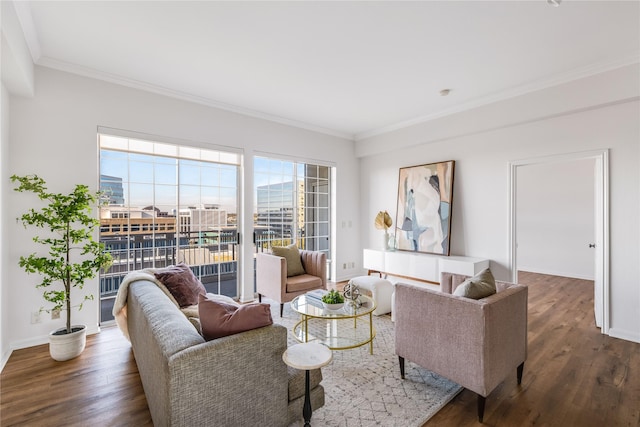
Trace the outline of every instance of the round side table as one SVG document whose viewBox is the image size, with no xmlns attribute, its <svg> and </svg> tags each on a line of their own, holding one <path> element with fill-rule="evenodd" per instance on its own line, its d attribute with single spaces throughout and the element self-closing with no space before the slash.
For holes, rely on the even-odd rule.
<svg viewBox="0 0 640 427">
<path fill-rule="evenodd" d="M 313 342 L 293 345 L 284 352 L 282 357 L 285 364 L 296 369 L 305 370 L 305 397 L 303 409 L 303 415 L 305 422 L 304 427 L 310 427 L 310 421 L 312 414 L 312 410 L 310 400 L 310 370 L 320 368 L 329 364 L 332 359 L 332 352 L 327 346 Z"/>
</svg>

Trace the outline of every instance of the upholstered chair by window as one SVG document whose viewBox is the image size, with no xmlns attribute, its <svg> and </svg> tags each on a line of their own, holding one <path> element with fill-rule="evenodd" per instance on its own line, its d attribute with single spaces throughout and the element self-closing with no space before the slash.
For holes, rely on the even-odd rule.
<svg viewBox="0 0 640 427">
<path fill-rule="evenodd" d="M 263 296 L 280 303 L 280 316 L 282 317 L 284 304 L 291 301 L 297 296 L 316 289 L 326 289 L 327 276 L 326 269 L 326 256 L 324 252 L 293 249 L 293 245 L 286 248 L 292 248 L 292 251 L 280 251 L 276 248 L 272 248 L 274 254 L 258 253 L 256 260 L 256 287 L 260 302 Z M 279 257 L 278 253 L 284 255 Z"/>
</svg>

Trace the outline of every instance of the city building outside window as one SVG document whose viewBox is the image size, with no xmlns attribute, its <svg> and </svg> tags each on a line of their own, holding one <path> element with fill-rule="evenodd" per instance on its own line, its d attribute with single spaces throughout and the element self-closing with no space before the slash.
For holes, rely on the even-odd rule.
<svg viewBox="0 0 640 427">
<path fill-rule="evenodd" d="M 241 157 L 238 153 L 204 149 L 163 142 L 100 133 L 98 137 L 100 152 L 100 188 L 104 195 L 104 204 L 100 210 L 100 239 L 114 258 L 112 268 L 100 274 L 101 323 L 113 321 L 111 310 L 119 285 L 128 272 L 148 268 L 160 268 L 183 262 L 189 265 L 194 273 L 203 283 L 208 292 L 234 297 L 238 295 L 238 267 L 239 257 L 237 219 L 239 201 L 238 180 Z"/>
</svg>

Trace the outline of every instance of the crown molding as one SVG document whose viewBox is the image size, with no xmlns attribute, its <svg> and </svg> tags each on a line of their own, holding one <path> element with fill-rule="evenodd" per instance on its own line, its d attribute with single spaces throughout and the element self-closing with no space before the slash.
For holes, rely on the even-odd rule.
<svg viewBox="0 0 640 427">
<path fill-rule="evenodd" d="M 43 56 L 35 63 L 40 66 L 120 85 L 153 93 L 222 110 L 297 128 L 353 141 L 355 135 L 347 133 L 310 124 L 226 103 L 200 96 L 133 79 L 127 78 L 116 74 L 104 72 L 72 63 Z"/>
<path fill-rule="evenodd" d="M 41 47 L 31 12 L 29 2 L 23 1 L 12 1 L 13 6 L 19 21 L 34 64 L 37 63 L 41 56 Z"/>
<path fill-rule="evenodd" d="M 457 106 L 430 114 L 403 121 L 387 126 L 356 134 L 347 133 L 254 110 L 175 90 L 110 73 L 105 72 L 44 56 L 39 57 L 37 65 L 145 91 L 207 106 L 284 125 L 298 128 L 356 142 L 430 121 L 537 91 L 545 89 L 627 66 L 640 63 L 640 53 L 634 53 L 618 59 L 582 67 L 544 79 L 479 98 Z"/>
<path fill-rule="evenodd" d="M 578 68 L 564 73 L 558 74 L 546 79 L 542 79 L 531 83 L 519 86 L 484 97 L 478 98 L 469 102 L 447 109 L 380 128 L 356 134 L 353 140 L 360 141 L 376 136 L 416 125 L 454 114 L 473 109 L 533 92 L 568 83 L 577 80 L 609 71 L 640 63 L 640 52 L 634 52 L 632 54 L 613 60 Z"/>
</svg>

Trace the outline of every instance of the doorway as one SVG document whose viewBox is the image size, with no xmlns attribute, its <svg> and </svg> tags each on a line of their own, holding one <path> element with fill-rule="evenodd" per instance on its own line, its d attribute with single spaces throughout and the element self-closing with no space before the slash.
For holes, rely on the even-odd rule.
<svg viewBox="0 0 640 427">
<path fill-rule="evenodd" d="M 521 238 L 526 238 L 520 224 L 531 220 L 525 216 L 519 218 L 519 209 L 530 202 L 526 196 L 519 192 L 519 182 L 527 182 L 531 180 L 531 171 L 561 170 L 563 166 L 575 165 L 579 164 L 591 166 L 592 175 L 587 178 L 593 190 L 594 196 L 590 206 L 591 212 L 585 212 L 579 216 L 588 216 L 593 215 L 593 240 L 587 235 L 583 238 L 582 247 L 568 250 L 567 260 L 573 259 L 573 263 L 580 263 L 580 252 L 595 252 L 593 259 L 593 270 L 582 270 L 582 274 L 593 275 L 594 285 L 594 304 L 595 322 L 603 334 L 608 334 L 609 326 L 609 315 L 608 311 L 609 289 L 608 261 L 609 257 L 608 236 L 608 150 L 602 150 L 515 161 L 510 164 L 510 266 L 513 281 L 517 282 L 518 269 L 526 263 L 526 250 L 518 251 L 518 244 Z M 540 176 L 541 185 L 553 185 L 548 177 Z M 582 262 L 588 256 L 582 253 Z M 565 268 L 571 268 L 568 261 Z M 549 208 L 553 210 L 553 202 Z M 553 245 L 552 240 L 548 245 Z M 545 203 L 546 199 L 540 202 Z"/>
</svg>

